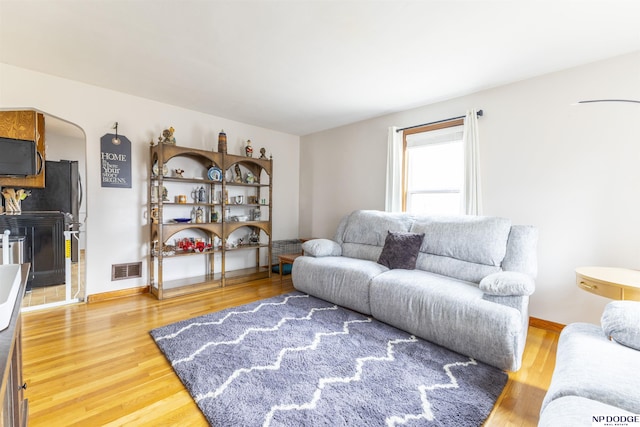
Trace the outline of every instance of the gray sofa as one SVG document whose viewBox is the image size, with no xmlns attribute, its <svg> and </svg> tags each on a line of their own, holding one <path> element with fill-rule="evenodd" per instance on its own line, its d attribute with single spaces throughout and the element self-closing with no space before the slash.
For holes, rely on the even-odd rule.
<svg viewBox="0 0 640 427">
<path fill-rule="evenodd" d="M 420 337 L 504 370 L 519 370 L 527 334 L 529 297 L 535 289 L 537 231 L 535 227 L 512 225 L 509 220 L 502 218 L 469 216 L 433 217 L 375 211 L 356 211 L 343 218 L 333 239 L 315 239 L 303 243 L 304 256 L 298 257 L 293 264 L 292 277 L 294 287 L 301 291 L 368 315 Z M 388 255 L 392 237 L 407 234 L 424 234 L 415 257 L 415 268 L 390 268 L 377 262 L 383 254 Z M 400 254 L 397 258 L 402 261 L 410 258 L 412 254 Z"/>
<path fill-rule="evenodd" d="M 543 401 L 539 422 L 539 426 L 552 427 L 605 425 L 616 426 L 640 424 L 640 302 L 628 301 L 613 301 L 605 307 L 600 326 L 586 323 L 574 323 L 565 327 L 560 336 L 557 350 L 556 363 L 550 386 Z"/>
</svg>

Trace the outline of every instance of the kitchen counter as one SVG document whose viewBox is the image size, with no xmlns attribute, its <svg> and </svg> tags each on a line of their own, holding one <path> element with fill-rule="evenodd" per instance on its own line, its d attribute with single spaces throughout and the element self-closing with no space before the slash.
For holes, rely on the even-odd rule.
<svg viewBox="0 0 640 427">
<path fill-rule="evenodd" d="M 22 394 L 21 390 L 17 391 L 8 386 L 18 379 L 20 383 L 22 382 L 21 363 L 21 351 L 15 351 L 21 349 L 20 337 L 21 319 L 21 303 L 26 287 L 30 264 L 22 264 L 22 278 L 16 302 L 14 306 L 10 322 L 8 327 L 0 332 L 0 372 L 2 381 L 0 387 L 0 401 L 7 402 L 8 394 L 15 393 L 19 395 L 20 399 L 15 400 L 15 394 L 9 401 L 19 409 L 13 419 L 11 414 L 6 414 L 13 420 L 22 420 L 26 417 L 27 407 L 26 403 L 21 400 Z M 4 420 L 0 418 L 0 426 Z M 4 407 L 10 411 L 13 409 Z"/>
</svg>

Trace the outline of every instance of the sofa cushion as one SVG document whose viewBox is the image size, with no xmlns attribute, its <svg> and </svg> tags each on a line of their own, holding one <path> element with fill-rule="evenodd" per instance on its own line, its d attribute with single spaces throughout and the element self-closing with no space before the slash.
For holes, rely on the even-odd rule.
<svg viewBox="0 0 640 427">
<path fill-rule="evenodd" d="M 399 231 L 408 232 L 412 222 L 412 218 L 405 214 L 384 212 L 376 211 L 362 210 L 353 212 L 350 216 L 344 230 L 343 239 L 343 243 L 353 243 L 383 247 L 388 231 Z"/>
<path fill-rule="evenodd" d="M 337 243 L 331 240 L 327 239 L 315 239 L 306 241 L 302 244 L 302 248 L 303 252 L 307 255 L 316 257 L 333 256 L 339 256 L 342 254 L 342 250 L 341 246 Z"/>
<path fill-rule="evenodd" d="M 404 232 L 395 232 L 389 231 L 381 254 L 377 262 L 391 269 L 404 269 L 411 270 L 415 269 L 417 257 L 425 234 L 420 234 Z"/>
<path fill-rule="evenodd" d="M 606 305 L 601 320 L 601 324 L 605 335 L 609 337 L 618 343 L 636 350 L 640 350 L 640 302 L 636 301 L 612 301 Z"/>
<path fill-rule="evenodd" d="M 523 328 L 520 313 L 514 308 L 482 300 L 482 291 L 466 282 L 423 271 L 397 269 L 386 271 L 372 279 L 370 291 L 371 314 L 377 319 L 432 342 L 506 370 L 518 370 L 520 362 L 520 354 L 515 354 L 514 342 L 521 334 Z"/>
<path fill-rule="evenodd" d="M 427 217 L 417 218 L 409 231 L 416 233 L 424 233 L 425 237 L 421 249 L 424 253 L 452 258 L 473 263 L 499 267 L 504 259 L 511 226 L 510 220 L 502 218 L 469 216 L 457 216 L 455 217 Z"/>
<path fill-rule="evenodd" d="M 370 283 L 372 278 L 388 270 L 389 269 L 373 261 L 344 257 L 321 257 L 299 256 L 294 262 L 292 270 L 292 278 L 294 286 L 297 290 L 310 294 L 317 297 L 368 315 L 371 314 L 370 307 Z"/>
<path fill-rule="evenodd" d="M 370 245 L 354 243 L 342 243 L 342 256 L 347 257 L 371 261 L 376 263 L 380 256 L 383 247 L 381 246 Z"/>
</svg>

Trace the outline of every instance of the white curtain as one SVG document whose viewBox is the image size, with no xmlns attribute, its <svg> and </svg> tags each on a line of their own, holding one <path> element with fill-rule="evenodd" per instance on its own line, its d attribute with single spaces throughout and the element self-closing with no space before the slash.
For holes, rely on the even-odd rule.
<svg viewBox="0 0 640 427">
<path fill-rule="evenodd" d="M 464 129 L 463 138 L 465 158 L 465 180 L 463 189 L 464 193 L 464 213 L 468 215 L 482 215 L 480 171 L 480 164 L 479 141 L 477 111 L 474 109 L 467 111 L 464 123 Z"/>
<path fill-rule="evenodd" d="M 389 212 L 402 212 L 402 162 L 403 150 L 402 133 L 397 131 L 397 127 L 389 127 L 388 134 L 387 176 L 386 187 L 385 210 Z"/>
</svg>

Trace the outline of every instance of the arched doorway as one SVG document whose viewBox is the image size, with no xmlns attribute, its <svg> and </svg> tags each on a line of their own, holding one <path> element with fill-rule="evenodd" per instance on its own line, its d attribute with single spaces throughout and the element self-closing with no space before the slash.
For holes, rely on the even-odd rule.
<svg viewBox="0 0 640 427">
<path fill-rule="evenodd" d="M 45 173 L 45 188 L 24 188 L 31 193 L 22 203 L 22 213 L 10 219 L 14 235 L 24 234 L 25 257 L 31 260 L 32 268 L 28 288 L 23 301 L 23 312 L 31 310 L 84 301 L 86 292 L 85 281 L 85 224 L 87 215 L 85 191 L 86 173 L 86 139 L 84 131 L 77 125 L 44 112 L 39 111 L 44 117 Z M 9 109 L 3 109 L 7 114 Z"/>
</svg>

